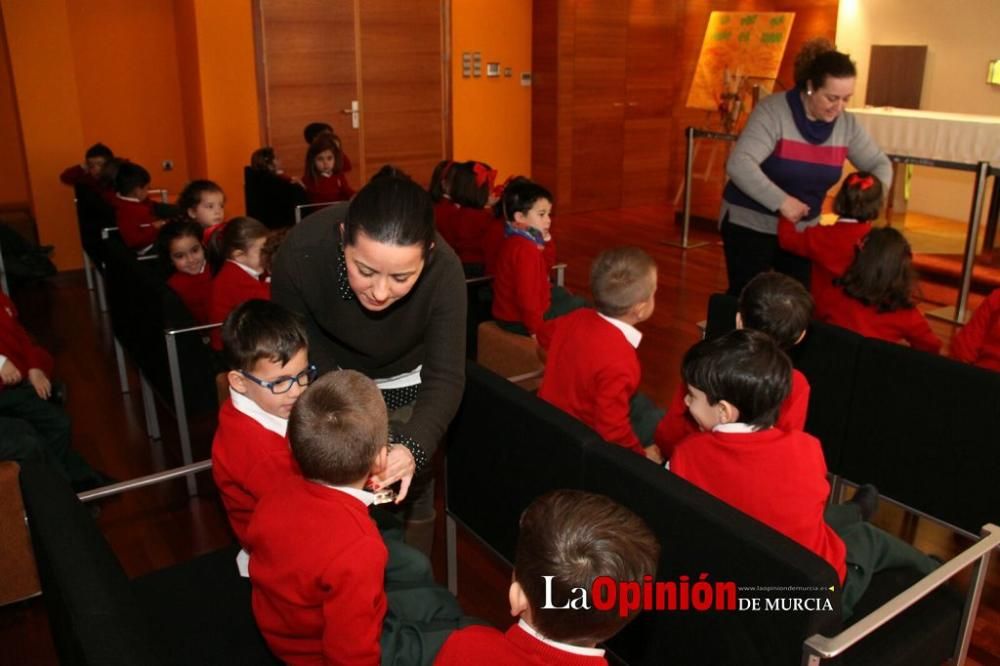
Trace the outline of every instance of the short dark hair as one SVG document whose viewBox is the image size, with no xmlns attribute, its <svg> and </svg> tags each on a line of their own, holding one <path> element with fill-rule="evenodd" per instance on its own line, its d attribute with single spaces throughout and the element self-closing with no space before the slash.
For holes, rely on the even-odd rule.
<svg viewBox="0 0 1000 666">
<path fill-rule="evenodd" d="M 103 158 L 106 160 L 110 159 L 114 157 L 112 150 L 109 147 L 102 143 L 98 142 L 88 148 L 85 154 L 85 159 L 98 158 Z"/>
<path fill-rule="evenodd" d="M 622 246 L 603 251 L 592 263 L 590 274 L 590 289 L 598 311 L 608 317 L 619 317 L 626 314 L 635 305 L 649 299 L 655 288 L 655 279 L 651 279 L 651 274 L 658 267 L 652 257 L 638 247 Z"/>
<path fill-rule="evenodd" d="M 450 160 L 441 160 L 435 167 L 432 173 L 428 188 L 428 192 L 433 202 L 436 203 L 442 199 L 446 195 L 450 195 L 450 181 L 455 163 Z"/>
<path fill-rule="evenodd" d="M 484 208 L 488 202 L 491 189 L 491 184 L 488 178 L 481 183 L 477 183 L 476 169 L 477 165 L 487 170 L 491 169 L 488 164 L 472 161 L 453 164 L 449 172 L 449 196 L 453 203 L 470 208 Z"/>
<path fill-rule="evenodd" d="M 200 203 L 203 194 L 216 192 L 224 194 L 221 186 L 212 181 L 204 179 L 190 181 L 183 189 L 178 197 L 177 204 L 181 215 L 186 217 L 189 210 L 196 207 Z"/>
<path fill-rule="evenodd" d="M 914 307 L 912 295 L 916 278 L 912 263 L 912 250 L 906 238 L 897 230 L 891 227 L 874 228 L 858 242 L 853 261 L 843 275 L 833 282 L 842 287 L 844 293 L 868 306 L 875 307 L 878 312 L 891 312 Z"/>
<path fill-rule="evenodd" d="M 356 194 L 349 204 L 344 224 L 344 240 L 347 245 L 354 245 L 360 231 L 376 242 L 398 246 L 422 245 L 425 257 L 434 241 L 435 236 L 433 204 L 427 192 L 409 178 L 396 175 L 389 175 L 373 179 Z"/>
<path fill-rule="evenodd" d="M 859 171 L 849 175 L 844 181 L 834 200 L 833 207 L 834 212 L 840 217 L 856 219 L 863 222 L 868 222 L 878 218 L 881 208 L 883 193 L 881 181 L 870 172 Z"/>
<path fill-rule="evenodd" d="M 849 56 L 836 50 L 835 44 L 824 38 L 817 38 L 807 42 L 801 49 L 794 62 L 794 74 L 796 86 L 803 90 L 807 90 L 810 84 L 814 91 L 822 88 L 828 77 L 839 78 L 852 78 L 857 76 L 856 68 Z"/>
<path fill-rule="evenodd" d="M 359 372 L 351 370 L 340 370 L 327 373 L 314 382 L 296 402 L 289 417 L 288 434 L 292 452 L 304 476 L 334 485 L 343 485 L 358 481 L 368 475 L 381 448 L 388 445 L 388 422 L 386 406 L 380 391 L 373 380 Z"/>
<path fill-rule="evenodd" d="M 334 134 L 325 132 L 317 135 L 315 139 L 311 142 L 306 154 L 303 173 L 314 178 L 318 177 L 319 173 L 315 165 L 315 158 L 322 153 L 326 151 L 332 151 L 334 158 L 334 173 L 341 173 L 343 155 L 339 139 Z"/>
<path fill-rule="evenodd" d="M 268 172 L 274 171 L 276 164 L 276 154 L 273 147 L 267 146 L 255 150 L 251 155 L 250 162 L 250 168 L 255 171 Z"/>
<path fill-rule="evenodd" d="M 171 273 L 173 269 L 173 264 L 170 255 L 170 248 L 173 241 L 180 238 L 189 237 L 196 238 L 201 244 L 203 232 L 199 224 L 189 219 L 185 220 L 177 219 L 169 222 L 160 229 L 157 238 L 157 253 L 165 269 Z"/>
<path fill-rule="evenodd" d="M 230 219 L 224 223 L 220 230 L 214 231 L 209 239 L 208 252 L 214 270 L 219 270 L 226 260 L 230 258 L 237 251 L 247 252 L 253 243 L 259 239 L 268 237 L 270 230 L 262 223 L 254 218 L 242 216 Z"/>
<path fill-rule="evenodd" d="M 238 306 L 227 316 L 221 331 L 224 360 L 230 369 L 251 372 L 262 358 L 284 365 L 299 351 L 308 348 L 308 342 L 303 321 L 299 315 L 274 302 L 257 299 L 251 299 Z"/>
<path fill-rule="evenodd" d="M 544 199 L 554 204 L 554 199 L 550 191 L 525 177 L 517 177 L 509 182 L 504 190 L 500 204 L 503 218 L 508 221 L 513 222 L 517 212 L 527 214 L 539 199 Z"/>
<path fill-rule="evenodd" d="M 123 161 L 119 164 L 115 177 L 115 191 L 120 195 L 127 196 L 137 188 L 144 187 L 148 185 L 151 179 L 148 171 L 141 166 L 133 162 Z"/>
<path fill-rule="evenodd" d="M 562 607 L 574 596 L 573 588 L 591 589 L 595 579 L 606 575 L 617 581 L 642 581 L 644 576 L 655 576 L 661 549 L 653 533 L 642 519 L 633 512 L 605 496 L 576 490 L 555 490 L 535 499 L 522 514 L 515 558 L 514 577 L 525 593 L 531 609 L 531 625 L 547 639 L 578 645 L 595 644 L 611 638 L 635 616 L 621 617 L 617 610 L 603 611 L 595 609 L 547 609 L 542 607 L 547 596 L 544 576 L 551 576 L 551 605 Z"/>
<path fill-rule="evenodd" d="M 763 332 L 770 336 L 781 349 L 787 352 L 796 344 L 808 328 L 812 315 L 814 304 L 812 296 L 800 282 L 784 274 L 772 271 L 757 274 L 744 288 L 739 295 L 738 309 L 743 325 L 747 328 Z"/>
<path fill-rule="evenodd" d="M 739 409 L 740 421 L 760 429 L 769 428 L 776 422 L 780 407 L 790 392 L 792 365 L 790 359 L 767 334 L 751 329 L 737 329 L 717 338 L 698 342 L 687 351 L 682 362 L 682 373 L 685 383 L 704 392 L 710 404 L 714 405 L 723 399 Z"/>
<path fill-rule="evenodd" d="M 311 145 L 317 136 L 323 133 L 334 133 L 332 125 L 324 122 L 313 122 L 306 125 L 304 129 L 303 134 L 306 143 Z"/>
</svg>

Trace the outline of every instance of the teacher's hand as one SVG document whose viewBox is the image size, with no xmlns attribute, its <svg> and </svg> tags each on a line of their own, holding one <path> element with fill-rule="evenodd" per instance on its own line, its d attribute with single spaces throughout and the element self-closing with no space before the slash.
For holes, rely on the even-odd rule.
<svg viewBox="0 0 1000 666">
<path fill-rule="evenodd" d="M 809 208 L 806 204 L 794 197 L 788 195 L 779 208 L 779 212 L 781 216 L 794 223 L 798 222 L 809 213 Z"/>
<path fill-rule="evenodd" d="M 407 448 L 397 444 L 390 449 L 385 467 L 372 477 L 375 483 L 375 490 L 395 484 L 396 480 L 402 482 L 395 503 L 400 504 L 406 497 L 416 469 L 416 465 L 413 456 Z"/>
</svg>

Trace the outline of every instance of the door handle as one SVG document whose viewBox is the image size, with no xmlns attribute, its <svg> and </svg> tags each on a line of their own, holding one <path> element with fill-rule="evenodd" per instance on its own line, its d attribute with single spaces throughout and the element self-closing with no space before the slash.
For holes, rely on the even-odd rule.
<svg viewBox="0 0 1000 666">
<path fill-rule="evenodd" d="M 356 100 L 352 100 L 350 108 L 341 110 L 341 113 L 351 115 L 351 123 L 353 129 L 359 129 L 359 117 L 360 111 L 359 102 Z"/>
</svg>

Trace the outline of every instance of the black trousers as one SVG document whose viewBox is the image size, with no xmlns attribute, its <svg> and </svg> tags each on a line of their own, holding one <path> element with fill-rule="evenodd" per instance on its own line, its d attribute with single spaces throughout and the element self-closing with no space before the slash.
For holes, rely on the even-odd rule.
<svg viewBox="0 0 1000 666">
<path fill-rule="evenodd" d="M 779 248 L 777 235 L 760 232 L 736 225 L 730 222 L 727 215 L 724 219 L 720 229 L 723 241 L 729 287 L 726 292 L 731 296 L 738 297 L 745 285 L 758 274 L 772 269 L 790 276 L 799 281 L 808 289 L 810 281 L 811 261 L 787 252 Z"/>
</svg>

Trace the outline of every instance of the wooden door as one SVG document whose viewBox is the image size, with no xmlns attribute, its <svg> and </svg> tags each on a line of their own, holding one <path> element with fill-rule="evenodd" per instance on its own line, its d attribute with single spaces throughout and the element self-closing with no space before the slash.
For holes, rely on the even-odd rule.
<svg viewBox="0 0 1000 666">
<path fill-rule="evenodd" d="M 623 134 L 626 109 L 625 85 L 628 0 L 602 0 L 598 2 L 576 3 L 574 24 L 572 148 L 572 210 L 577 211 L 616 208 L 621 206 L 622 196 Z"/>
<path fill-rule="evenodd" d="M 445 3 L 440 0 L 411 0 L 404 4 L 391 0 L 257 0 L 258 75 L 265 141 L 274 146 L 289 174 L 301 175 L 306 147 L 301 131 L 308 122 L 321 121 L 332 123 L 354 165 L 347 179 L 357 189 L 381 166 L 389 162 L 408 172 L 417 182 L 426 183 L 436 163 L 446 155 L 447 106 L 444 93 L 446 80 L 444 17 Z M 358 127 L 354 128 L 348 111 L 355 100 L 359 106 Z"/>
</svg>

